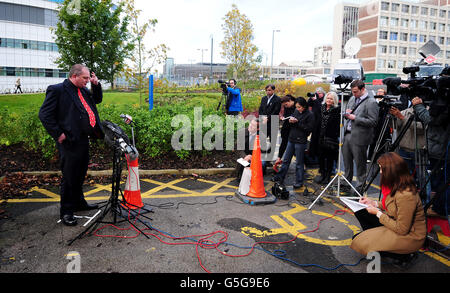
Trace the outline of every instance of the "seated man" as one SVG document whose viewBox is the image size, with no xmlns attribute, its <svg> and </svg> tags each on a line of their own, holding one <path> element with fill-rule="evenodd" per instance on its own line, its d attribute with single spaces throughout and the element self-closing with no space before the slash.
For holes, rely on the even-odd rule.
<svg viewBox="0 0 450 293">
<path fill-rule="evenodd" d="M 248 127 L 245 131 L 245 148 L 240 154 L 243 159 L 249 163 L 251 163 L 252 156 L 254 148 L 255 139 L 258 134 L 258 132 L 260 136 L 261 152 L 264 153 L 269 151 L 267 145 L 265 136 L 261 134 L 259 132 L 259 123 L 257 119 L 252 119 Z M 244 170 L 244 166 L 238 162 L 237 168 L 236 166 L 237 177 L 240 181 Z M 265 168 L 267 163 L 264 161 L 262 162 L 263 168 L 263 172 L 265 175 Z"/>
</svg>

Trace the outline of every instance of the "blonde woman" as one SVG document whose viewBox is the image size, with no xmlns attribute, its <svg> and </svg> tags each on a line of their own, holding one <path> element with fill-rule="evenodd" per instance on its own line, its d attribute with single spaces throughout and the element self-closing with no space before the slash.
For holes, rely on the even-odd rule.
<svg viewBox="0 0 450 293">
<path fill-rule="evenodd" d="M 319 139 L 318 149 L 319 157 L 319 171 L 320 175 L 313 180 L 319 184 L 328 184 L 330 180 L 333 169 L 333 164 L 338 158 L 339 133 L 340 119 L 340 108 L 337 94 L 334 92 L 328 92 L 326 95 L 321 107 Z"/>
</svg>

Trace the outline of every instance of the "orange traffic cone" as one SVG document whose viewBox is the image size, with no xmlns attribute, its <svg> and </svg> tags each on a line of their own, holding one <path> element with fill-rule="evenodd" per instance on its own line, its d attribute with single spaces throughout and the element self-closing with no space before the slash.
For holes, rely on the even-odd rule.
<svg viewBox="0 0 450 293">
<path fill-rule="evenodd" d="M 130 162 L 127 156 L 128 168 L 128 175 L 127 180 L 125 185 L 124 196 L 124 202 L 123 207 L 130 209 L 136 209 L 144 207 L 141 197 L 138 166 L 138 158 Z"/>
<path fill-rule="evenodd" d="M 251 173 L 250 190 L 247 196 L 254 198 L 265 198 L 267 194 L 265 190 L 263 174 L 261 157 L 261 153 L 260 140 L 259 135 L 257 135 L 254 143 L 254 147 L 252 155 L 251 164 L 250 169 L 251 167 Z"/>
</svg>

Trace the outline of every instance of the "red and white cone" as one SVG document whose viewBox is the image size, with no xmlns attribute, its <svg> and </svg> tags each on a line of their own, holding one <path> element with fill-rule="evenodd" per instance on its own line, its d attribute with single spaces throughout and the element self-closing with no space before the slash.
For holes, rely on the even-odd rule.
<svg viewBox="0 0 450 293">
<path fill-rule="evenodd" d="M 128 168 L 128 175 L 127 180 L 125 185 L 124 196 L 124 207 L 130 209 L 138 209 L 143 207 L 144 205 L 142 201 L 140 188 L 139 173 L 138 160 L 137 156 L 133 161 L 128 161 L 129 158 L 127 156 Z"/>
</svg>

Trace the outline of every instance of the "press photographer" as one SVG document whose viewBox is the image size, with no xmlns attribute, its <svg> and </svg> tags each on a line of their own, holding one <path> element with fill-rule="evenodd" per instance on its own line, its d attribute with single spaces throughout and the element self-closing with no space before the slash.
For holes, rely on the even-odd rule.
<svg viewBox="0 0 450 293">
<path fill-rule="evenodd" d="M 448 161 L 446 161 L 450 134 L 449 102 L 450 82 L 450 68 L 446 67 L 442 72 L 439 78 L 435 80 L 436 86 L 434 91 L 435 95 L 430 102 L 429 100 L 424 101 L 421 97 L 416 97 L 411 100 L 415 112 L 419 118 L 425 125 L 427 129 L 426 135 L 427 137 L 428 152 L 430 164 L 429 169 L 433 171 L 431 178 L 431 188 L 432 192 L 436 192 L 436 198 L 434 202 L 432 210 L 441 215 L 446 215 L 448 208 L 445 203 L 445 188 L 448 183 L 448 175 L 446 179 L 444 169 L 446 165 L 448 169 Z M 429 103 L 429 108 L 424 105 L 425 101 Z M 430 98 L 428 95 L 426 98 Z M 447 205 L 449 204 L 447 200 Z"/>
<path fill-rule="evenodd" d="M 227 97 L 226 100 L 226 114 L 235 116 L 239 115 L 239 113 L 243 111 L 243 108 L 241 96 L 241 90 L 235 86 L 237 83 L 235 79 L 231 79 L 227 82 L 221 80 L 217 81 L 221 84 L 222 92 L 223 90 L 223 95 Z"/>
</svg>

